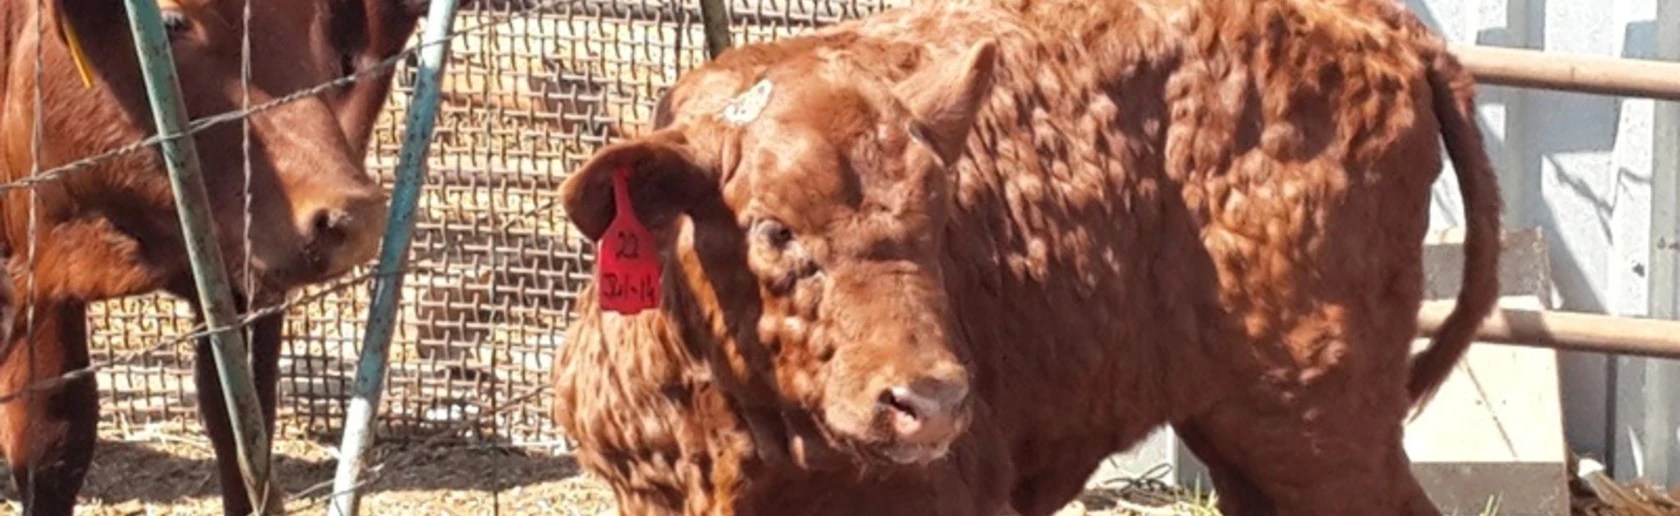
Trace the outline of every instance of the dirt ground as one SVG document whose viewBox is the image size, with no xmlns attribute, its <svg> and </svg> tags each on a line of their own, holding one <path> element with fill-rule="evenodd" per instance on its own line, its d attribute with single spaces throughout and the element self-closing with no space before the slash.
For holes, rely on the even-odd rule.
<svg viewBox="0 0 1680 516">
<path fill-rule="evenodd" d="M 365 514 L 464 515 L 517 514 L 570 515 L 616 514 L 611 492 L 603 483 L 580 471 L 575 462 L 540 449 L 465 443 L 413 442 L 379 444 L 370 450 L 362 507 Z M 76 514 L 93 516 L 220 515 L 220 502 L 208 440 L 183 428 L 119 431 L 108 426 L 101 429 L 102 437 Z M 274 445 L 275 476 L 288 494 L 287 511 L 292 514 L 323 514 L 335 468 L 335 443 L 285 437 Z M 1208 502 L 1160 483 L 1135 479 L 1122 489 L 1089 490 L 1056 516 L 1181 515 L 1218 515 Z M 1680 506 L 1673 503 L 1645 504 L 1650 512 L 1608 509 L 1581 485 L 1575 485 L 1574 515 L 1604 516 L 1630 514 L 1659 516 L 1680 513 Z M 0 506 L 0 515 L 18 514 L 17 495 L 8 479 L 0 479 L 0 492 L 9 502 Z"/>
<path fill-rule="evenodd" d="M 375 461 L 392 456 L 408 457 L 408 467 L 383 469 L 365 491 L 362 508 L 368 514 L 425 514 L 446 515 L 513 514 L 597 514 L 611 507 L 611 493 L 606 488 L 579 475 L 574 464 L 564 459 L 467 446 L 452 446 L 421 450 L 396 445 L 381 445 L 372 450 Z M 102 440 L 77 514 L 105 516 L 128 515 L 221 515 L 211 453 L 206 443 L 170 441 L 133 442 Z M 287 511 L 296 514 L 323 514 L 335 465 L 329 444 L 286 440 L 275 445 L 276 477 L 288 493 Z M 17 514 L 14 503 L 2 512 Z M 14 501 L 16 497 L 8 485 L 6 496 Z"/>
<path fill-rule="evenodd" d="M 506 447 L 436 443 L 428 445 L 406 444 L 379 444 L 371 450 L 369 463 L 386 465 L 363 477 L 372 480 L 364 492 L 362 509 L 365 514 L 462 515 L 515 514 L 574 515 L 614 514 L 612 494 L 603 483 L 579 471 L 575 463 L 563 457 Z M 76 514 L 95 516 L 171 515 L 220 515 L 220 504 L 209 442 L 188 432 L 149 432 L 101 440 Z M 287 508 L 291 514 L 323 514 L 335 466 L 334 443 L 285 438 L 274 445 L 275 476 L 289 494 Z M 1215 514 L 1210 510 L 1185 504 L 1176 510 L 1163 508 L 1145 513 L 1127 511 L 1115 505 L 1120 494 L 1114 491 L 1092 491 L 1062 511 L 1059 516 L 1145 514 Z M 0 508 L 0 514 L 18 514 L 17 495 L 7 479 L 2 493 L 10 502 Z M 1124 498 L 1147 504 L 1165 497 L 1145 489 L 1129 491 Z"/>
</svg>

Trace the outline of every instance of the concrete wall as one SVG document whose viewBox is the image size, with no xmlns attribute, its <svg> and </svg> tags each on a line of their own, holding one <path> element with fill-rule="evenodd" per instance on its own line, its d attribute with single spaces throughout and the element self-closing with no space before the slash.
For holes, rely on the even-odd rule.
<svg viewBox="0 0 1680 516">
<path fill-rule="evenodd" d="M 1534 226 L 1545 230 L 1555 289 L 1554 307 L 1559 310 L 1673 318 L 1679 315 L 1675 280 L 1680 277 L 1680 195 L 1680 136 L 1680 104 L 1647 100 L 1483 86 L 1479 112 L 1491 154 L 1499 166 L 1507 205 L 1507 224 L 1513 227 Z M 1643 476 L 1671 485 L 1680 485 L 1680 392 L 1680 362 L 1566 353 L 1561 359 L 1567 438 L 1573 451 L 1605 461 L 1619 479 Z M 1680 60 L 1680 0 L 1406 0 L 1428 23 L 1454 42 L 1649 59 Z M 1456 185 L 1449 169 L 1438 183 L 1431 224 L 1438 229 L 1459 225 L 1462 217 Z"/>
</svg>

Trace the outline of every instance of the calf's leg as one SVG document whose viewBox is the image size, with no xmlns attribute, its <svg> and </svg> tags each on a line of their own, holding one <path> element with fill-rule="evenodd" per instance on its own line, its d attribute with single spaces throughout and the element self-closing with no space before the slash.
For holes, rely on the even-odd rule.
<svg viewBox="0 0 1680 516">
<path fill-rule="evenodd" d="M 26 515 L 70 515 L 92 459 L 97 437 L 98 401 L 95 377 L 88 375 L 44 389 L 26 393 L 0 406 L 0 445 L 7 459 Z M 0 364 L 0 395 L 15 393 L 35 383 L 56 378 L 67 372 L 87 367 L 89 358 L 85 337 L 85 305 L 77 303 L 42 303 L 34 305 L 33 333 L 23 316 L 18 317 L 9 340 L 4 345 L 3 360 Z"/>
<path fill-rule="evenodd" d="M 1092 453 L 1089 443 L 1101 442 L 1101 439 L 1089 439 L 1083 442 L 1037 443 L 1045 450 L 1054 450 L 1061 453 L 1053 453 L 1070 459 L 1049 470 L 1032 472 L 1012 489 L 1010 495 L 1011 508 L 1021 516 L 1050 516 L 1060 510 L 1083 491 L 1086 482 L 1099 466 L 1106 454 Z"/>
<path fill-rule="evenodd" d="M 1221 513 L 1233 515 L 1271 516 L 1277 514 L 1276 509 L 1248 476 L 1234 463 L 1226 452 L 1219 449 L 1203 428 L 1208 423 L 1198 420 L 1191 420 L 1174 424 L 1174 432 L 1205 467 L 1211 479 Z"/>
<path fill-rule="evenodd" d="M 1334 371 L 1311 383 L 1283 388 L 1259 380 L 1233 399 L 1223 401 L 1196 418 L 1188 441 L 1198 454 L 1210 449 L 1217 488 L 1230 489 L 1237 495 L 1226 514 L 1281 514 L 1307 516 L 1357 514 L 1374 515 L 1440 515 L 1412 474 L 1402 446 L 1402 425 L 1408 401 L 1402 376 L 1370 369 Z M 1260 497 L 1271 510 L 1258 509 Z"/>
<path fill-rule="evenodd" d="M 243 474 L 238 464 L 238 452 L 231 421 L 228 416 L 211 343 L 207 337 L 197 341 L 195 380 L 200 397 L 199 409 L 202 420 L 213 444 L 223 498 L 224 514 L 230 516 L 240 516 L 252 514 L 253 503 L 245 489 Z M 277 314 L 257 320 L 249 333 L 248 344 L 251 351 L 251 367 L 267 433 L 272 437 L 275 425 L 278 364 L 284 320 L 283 315 Z M 283 495 L 271 480 L 263 514 L 277 514 L 282 512 Z"/>
</svg>

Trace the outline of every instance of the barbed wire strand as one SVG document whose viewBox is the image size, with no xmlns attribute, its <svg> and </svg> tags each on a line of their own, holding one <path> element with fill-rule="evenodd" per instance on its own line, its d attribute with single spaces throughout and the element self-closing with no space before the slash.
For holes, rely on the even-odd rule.
<svg viewBox="0 0 1680 516">
<path fill-rule="evenodd" d="M 156 135 L 101 153 L 91 155 L 42 171 L 40 153 L 44 137 L 42 81 L 44 70 L 44 16 L 36 16 L 37 45 L 34 92 L 35 115 L 31 143 L 31 176 L 0 184 L 0 193 L 23 188 L 29 189 L 29 240 L 26 253 L 28 263 L 26 325 L 28 385 L 0 396 L 1 405 L 95 375 L 104 369 L 147 357 L 162 349 L 191 342 L 222 331 L 247 330 L 253 322 L 343 292 L 381 274 L 377 266 L 367 272 L 329 282 L 328 287 L 266 307 L 248 311 L 231 327 L 210 329 L 202 321 L 186 334 L 160 340 L 149 347 L 131 351 L 43 380 L 34 379 L 35 282 L 33 276 L 36 254 L 38 218 L 37 207 L 39 192 L 35 187 L 61 179 L 70 174 L 88 170 L 103 162 L 140 151 L 170 139 L 190 136 L 235 120 L 241 121 L 243 164 L 244 224 L 242 237 L 246 243 L 244 257 L 248 295 L 252 294 L 250 269 L 252 262 L 249 246 L 251 239 L 251 157 L 250 117 L 254 115 L 394 69 L 405 60 L 432 45 L 514 21 L 521 15 L 510 12 L 489 21 L 453 31 L 437 42 L 421 42 L 375 64 L 342 77 L 252 106 L 250 101 L 251 65 L 250 31 L 252 14 L 250 0 L 243 5 L 241 52 L 241 109 L 192 120 L 183 132 Z M 492 410 L 446 427 L 412 449 L 390 456 L 369 470 L 371 475 L 357 484 L 356 489 L 380 478 L 388 466 L 399 466 L 416 453 L 457 430 L 501 414 L 546 390 L 546 383 L 513 398 L 496 403 Z M 382 274 L 405 274 L 446 256 L 449 249 L 441 248 L 414 258 L 407 267 Z M 520 220 L 552 208 L 556 202 L 552 200 L 505 221 L 503 231 Z M 530 11 L 546 10 L 574 3 L 580 0 L 548 0 L 531 6 Z M 330 481 L 293 496 L 294 502 L 331 485 Z M 36 0 L 38 13 L 44 13 L 42 0 Z M 495 219 L 494 212 L 480 219 Z"/>
<path fill-rule="evenodd" d="M 186 130 L 179 133 L 154 135 L 115 149 L 85 157 L 53 168 L 35 172 L 31 177 L 0 183 L 0 192 L 31 187 L 60 179 L 64 175 L 88 169 L 107 160 L 136 152 L 167 140 L 194 135 L 207 129 L 257 114 L 352 83 L 363 78 L 381 73 L 396 66 L 426 47 L 440 44 L 448 40 L 510 22 L 520 17 L 510 13 L 508 16 L 450 32 L 435 42 L 421 42 L 362 70 L 249 107 L 196 119 L 188 123 Z M 533 6 L 531 10 L 547 10 L 584 0 L 546 0 Z"/>
<path fill-rule="evenodd" d="M 485 80 L 479 83 L 476 93 L 487 99 L 492 96 L 492 81 Z M 499 509 L 500 489 L 492 489 L 491 494 L 491 516 L 500 516 Z M 478 132 L 487 141 L 494 139 L 495 123 L 484 123 Z M 497 402 L 499 390 L 493 388 L 488 391 L 489 403 L 491 412 L 499 412 Z M 472 152 L 482 158 L 491 158 L 496 152 L 489 146 L 479 146 Z M 489 246 L 485 251 L 486 259 L 493 263 L 497 262 L 498 246 Z M 496 370 L 499 353 L 490 353 L 487 360 L 487 365 L 492 371 Z M 492 485 L 497 483 L 499 470 L 491 469 L 490 473 Z M 486 37 L 492 39 L 499 37 L 495 29 L 491 29 Z M 492 203 L 489 207 L 493 213 L 496 209 L 496 204 Z"/>
<path fill-rule="evenodd" d="M 24 377 L 28 386 L 36 382 L 35 309 L 37 287 L 34 274 L 37 256 L 38 228 L 38 190 L 30 189 L 27 199 L 27 237 L 25 262 L 28 271 L 25 275 L 27 284 L 24 305 L 29 307 L 26 311 L 26 325 L 23 337 L 26 370 Z M 31 176 L 39 174 L 41 169 L 40 155 L 44 137 L 44 101 L 41 82 L 44 74 L 44 34 L 45 0 L 36 0 L 35 24 L 36 38 L 33 96 L 34 109 L 32 114 L 31 151 Z M 35 461 L 28 461 L 27 482 L 18 486 L 26 488 L 19 493 L 20 499 L 26 507 L 34 502 L 34 492 L 38 483 L 34 480 L 38 465 Z M 33 428 L 24 428 L 24 434 L 32 433 Z M 22 450 L 26 454 L 34 454 L 29 450 Z"/>
<path fill-rule="evenodd" d="M 422 452 L 435 451 L 434 445 L 458 431 L 482 424 L 488 420 L 522 406 L 524 402 L 547 391 L 550 384 L 542 383 L 528 389 L 516 396 L 503 400 L 492 397 L 490 410 L 438 427 L 432 435 L 416 443 L 406 444 L 403 449 L 390 454 L 364 469 L 364 474 L 350 490 L 360 489 L 380 480 L 389 472 L 411 464 L 413 459 L 421 456 Z M 320 493 L 333 485 L 331 479 L 313 485 L 287 497 L 287 511 L 293 511 L 324 506 L 343 491 Z M 535 210 L 543 210 L 557 202 L 550 200 Z M 499 513 L 500 502 L 493 502 L 492 510 Z M 506 224 L 500 229 L 504 231 L 512 224 Z M 499 493 L 498 489 L 491 492 L 493 496 Z"/>
<path fill-rule="evenodd" d="M 242 188 L 242 227 L 243 257 L 242 270 L 245 286 L 244 291 L 247 298 L 256 296 L 255 277 L 252 273 L 254 260 L 252 248 L 252 198 L 252 165 L 251 157 L 252 145 L 250 117 L 241 117 Z M 251 42 L 252 0 L 244 0 L 242 7 L 241 38 L 241 110 L 249 110 L 251 99 Z M 244 339 L 249 343 L 254 337 L 254 328 L 246 328 Z"/>
<path fill-rule="evenodd" d="M 436 444 L 459 431 L 482 425 L 488 421 L 522 406 L 527 401 L 549 390 L 549 384 L 543 383 L 532 387 L 513 397 L 502 399 L 492 396 L 490 410 L 437 427 L 430 436 L 417 442 L 405 443 L 402 449 L 389 454 L 364 470 L 365 474 L 350 490 L 361 489 L 381 480 L 389 473 L 410 465 L 425 452 L 437 451 Z M 334 481 L 330 479 L 315 484 L 288 496 L 286 503 L 288 512 L 325 506 L 334 497 L 344 491 L 324 492 L 332 487 Z M 557 202 L 552 200 L 518 215 L 501 226 L 500 230 L 505 231 L 519 220 L 552 207 Z M 511 20 L 512 16 L 500 22 L 483 24 L 474 28 L 491 26 Z M 491 213 L 470 225 L 475 226 L 484 219 L 493 218 L 495 214 Z M 544 9 L 555 4 L 551 2 L 531 9 Z M 497 501 L 491 510 L 499 512 L 500 505 Z M 484 446 L 475 443 L 469 447 Z M 340 451 L 334 450 L 335 456 Z M 493 494 L 500 492 L 494 489 Z"/>
<path fill-rule="evenodd" d="M 0 404 L 8 403 L 31 392 L 38 392 L 55 388 L 71 381 L 91 375 L 105 368 L 148 356 L 166 347 L 187 343 L 220 332 L 243 329 L 259 319 L 320 300 L 362 284 L 367 280 L 382 275 L 405 274 L 425 266 L 431 266 L 431 262 L 444 257 L 452 248 L 438 248 L 414 258 L 409 265 L 391 273 L 380 274 L 377 266 L 363 273 L 329 282 L 329 286 L 312 293 L 301 295 L 287 301 L 250 311 L 230 327 L 208 329 L 206 323 L 198 322 L 189 333 L 161 340 L 148 347 L 126 352 L 119 358 L 115 358 L 64 373 L 53 378 L 36 381 L 25 387 L 0 396 Z M 558 202 L 551 200 L 513 216 L 503 223 L 503 231 L 520 221 L 551 209 Z M 473 224 L 488 223 L 496 217 L 492 214 L 478 218 Z"/>
<path fill-rule="evenodd" d="M 322 507 L 329 503 L 333 498 L 348 491 L 361 489 L 381 480 L 388 473 L 409 465 L 424 452 L 435 451 L 435 444 L 459 431 L 481 425 L 491 419 L 523 406 L 526 401 L 547 391 L 550 384 L 540 383 L 515 396 L 505 399 L 492 395 L 490 409 L 437 428 L 432 435 L 416 443 L 408 444 L 403 449 L 390 454 L 364 468 L 364 474 L 355 484 L 345 491 L 321 492 L 331 488 L 334 482 L 330 479 L 313 485 L 287 497 L 286 505 L 289 512 Z M 499 514 L 500 508 L 499 496 L 500 490 L 492 490 L 492 511 Z M 550 200 L 533 211 L 546 210 L 557 202 Z M 511 227 L 511 222 L 499 229 L 504 232 Z M 518 216 L 515 220 L 528 216 L 528 212 Z"/>
<path fill-rule="evenodd" d="M 406 449 L 392 454 L 366 469 L 367 475 L 352 487 L 358 489 L 381 479 L 386 471 L 408 464 L 408 460 L 456 432 L 482 423 L 488 419 L 521 407 L 523 402 L 541 394 L 549 388 L 546 382 L 533 387 L 487 411 L 438 428 L 427 438 L 411 445 Z M 310 303 L 359 284 L 378 273 L 374 270 L 335 282 L 333 286 L 294 300 L 252 312 L 239 322 L 243 325 L 298 305 Z M 289 496 L 288 504 L 302 504 L 306 507 L 326 504 L 335 493 L 324 494 L 319 498 L 311 498 L 314 494 L 331 487 L 332 483 L 330 479 Z M 558 201 L 550 200 L 507 219 L 500 224 L 497 231 L 506 231 L 525 219 L 546 212 L 554 207 Z M 169 345 L 188 342 L 217 332 L 217 330 L 199 330 L 161 342 L 148 349 L 138 351 L 133 354 L 150 353 Z M 450 248 L 442 248 L 433 250 L 403 269 L 400 273 L 408 273 L 446 255 Z M 65 378 L 75 374 L 79 377 L 94 373 L 99 366 L 89 366 L 89 370 L 66 373 Z M 492 213 L 472 221 L 473 225 L 490 222 L 496 216 Z M 0 403 L 15 397 L 15 393 L 0 398 Z"/>
<path fill-rule="evenodd" d="M 441 38 L 438 43 L 419 43 L 367 69 L 248 108 L 195 120 L 183 135 L 190 135 L 214 126 L 236 120 L 346 84 L 387 67 L 392 67 L 429 44 L 441 44 Z M 0 185 L 0 192 L 47 183 L 65 174 L 84 169 L 107 159 L 133 152 L 182 134 L 154 136 L 114 150 L 85 158 L 51 169 L 39 172 L 33 177 Z M 184 343 L 217 332 L 243 329 L 257 319 L 324 296 L 312 295 L 259 310 L 251 311 L 231 327 L 204 331 L 204 322 L 196 325 L 193 332 L 161 341 L 138 352 L 140 358 L 169 345 Z M 31 378 L 28 385 L 0 396 L 0 404 L 8 403 L 27 393 L 53 388 L 93 373 L 105 365 L 116 364 L 116 360 L 108 360 L 103 364 L 97 364 L 66 372 L 53 378 L 38 380 Z M 512 21 L 519 16 L 511 14 L 504 17 L 450 32 L 444 39 L 451 39 Z M 350 280 L 340 280 L 323 293 L 336 292 L 373 276 L 371 271 Z M 30 246 L 29 305 L 33 307 L 33 247 L 36 240 L 33 236 L 35 226 L 32 215 Z M 546 0 L 532 8 L 536 10 L 558 7 L 581 0 Z M 552 201 L 514 217 L 520 219 L 553 206 Z M 26 322 L 29 334 L 33 335 L 33 310 L 25 310 L 29 316 Z M 40 145 L 42 125 L 37 115 L 35 146 Z M 37 114 L 42 113 L 39 83 L 37 78 Z M 38 66 L 36 72 L 39 78 L 42 69 Z M 41 20 L 37 19 L 37 25 L 40 30 Z M 39 169 L 38 159 L 33 167 Z M 494 218 L 493 214 L 482 219 Z"/>
</svg>

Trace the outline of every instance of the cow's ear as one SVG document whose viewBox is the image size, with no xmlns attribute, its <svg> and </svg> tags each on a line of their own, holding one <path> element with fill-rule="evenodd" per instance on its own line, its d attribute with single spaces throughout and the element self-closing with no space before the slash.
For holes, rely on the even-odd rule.
<svg viewBox="0 0 1680 516">
<path fill-rule="evenodd" d="M 121 2 L 113 0 L 50 0 L 44 4 L 51 10 L 51 15 L 43 18 L 44 30 L 58 37 L 60 42 L 72 48 L 80 47 L 81 52 L 95 53 L 97 49 L 87 48 L 87 42 L 91 39 L 101 39 L 109 33 L 114 32 L 127 39 L 126 11 Z"/>
<path fill-rule="evenodd" d="M 42 4 L 46 12 L 40 13 L 41 39 L 38 43 L 44 47 L 57 44 L 66 52 L 75 73 L 84 87 L 93 87 L 95 79 L 96 58 L 109 55 L 124 56 L 133 59 L 125 9 L 120 2 L 113 0 L 48 0 Z M 35 30 L 35 26 L 31 25 L 24 30 Z"/>
<path fill-rule="evenodd" d="M 998 59 L 996 44 L 992 39 L 985 39 L 967 49 L 958 59 L 938 62 L 914 74 L 896 86 L 896 92 L 916 118 L 911 125 L 912 136 L 931 146 L 945 163 L 949 164 L 960 156 L 978 113 L 991 93 Z"/>
<path fill-rule="evenodd" d="M 427 10 L 427 2 L 416 0 L 333 0 L 330 15 L 331 25 L 329 29 L 333 43 L 346 60 L 346 73 L 356 72 L 376 64 L 401 52 L 416 29 L 419 19 Z"/>
<path fill-rule="evenodd" d="M 648 229 L 656 232 L 671 225 L 678 217 L 706 199 L 721 196 L 720 187 L 708 167 L 697 160 L 680 128 L 665 128 L 647 135 L 606 146 L 567 179 L 561 186 L 561 201 L 569 219 L 590 241 L 596 241 L 606 232 L 616 213 L 613 177 L 615 169 L 623 168 L 627 171 L 626 184 L 636 216 Z"/>
<path fill-rule="evenodd" d="M 126 10 L 120 1 L 114 0 L 50 0 L 44 4 L 52 9 L 54 16 L 47 18 L 44 22 L 72 21 L 76 23 L 74 29 L 81 31 L 89 29 L 104 28 L 108 25 L 126 22 Z"/>
<path fill-rule="evenodd" d="M 405 11 L 411 16 L 417 17 L 422 16 L 429 10 L 430 0 L 384 0 Z M 457 11 L 469 8 L 476 8 L 476 2 L 470 0 L 462 2 L 458 2 Z"/>
<path fill-rule="evenodd" d="M 383 66 L 383 62 L 401 53 L 412 35 L 425 8 L 425 2 L 409 0 L 331 0 L 329 15 L 329 36 L 337 55 L 340 77 L 357 76 L 355 81 L 341 87 L 332 99 L 342 127 L 348 137 L 355 155 L 362 155 L 389 93 L 395 67 Z"/>
</svg>

